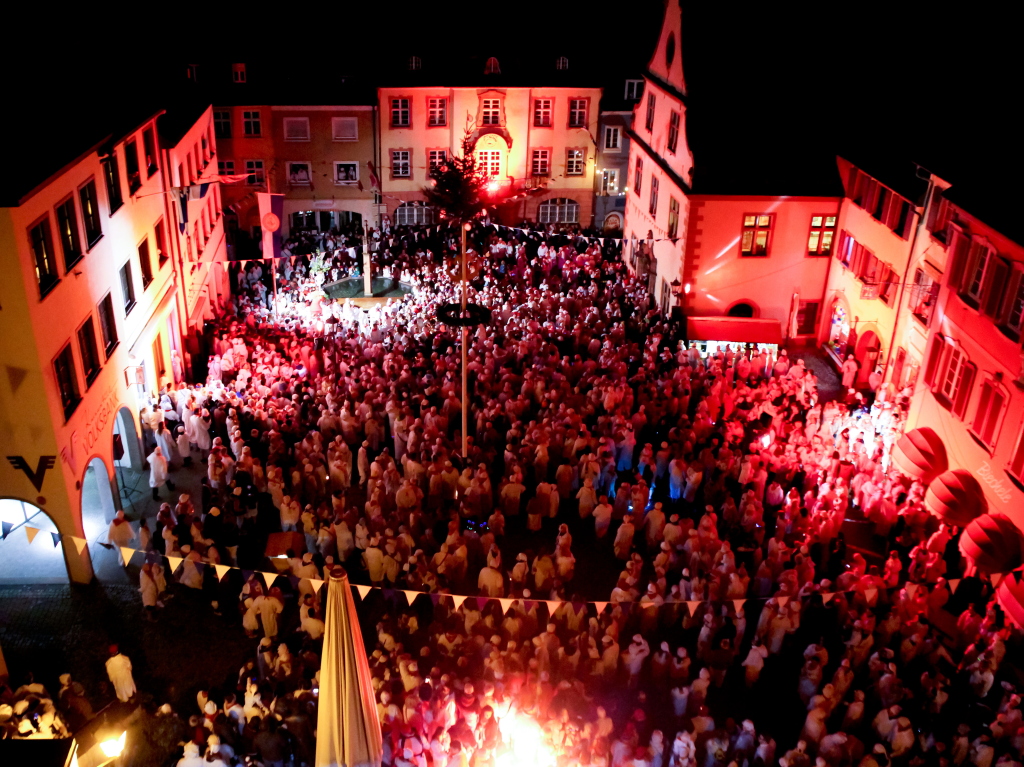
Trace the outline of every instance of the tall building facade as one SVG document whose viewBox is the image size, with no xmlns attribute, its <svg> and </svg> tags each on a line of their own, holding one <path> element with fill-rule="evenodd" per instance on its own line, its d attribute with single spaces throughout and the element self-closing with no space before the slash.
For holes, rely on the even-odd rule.
<svg viewBox="0 0 1024 767">
<path fill-rule="evenodd" d="M 610 235 L 621 233 L 624 227 L 630 147 L 629 133 L 633 123 L 633 109 L 643 96 L 644 80 L 638 77 L 623 80 L 617 79 L 607 84 L 603 91 L 597 138 L 597 159 L 595 173 L 595 203 L 594 226 Z"/>
</svg>

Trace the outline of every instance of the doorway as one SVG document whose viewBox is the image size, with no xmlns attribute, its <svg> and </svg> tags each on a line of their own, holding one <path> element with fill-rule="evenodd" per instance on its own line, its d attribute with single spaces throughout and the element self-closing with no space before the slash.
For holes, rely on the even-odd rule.
<svg viewBox="0 0 1024 767">
<path fill-rule="evenodd" d="M 82 481 L 82 523 L 86 538 L 91 542 L 106 542 L 106 532 L 117 510 L 114 494 L 106 466 L 101 458 L 95 456 L 89 463 Z"/>
<path fill-rule="evenodd" d="M 859 363 L 860 367 L 857 380 L 859 384 L 865 384 L 870 374 L 877 364 L 880 351 L 880 339 L 874 331 L 868 330 L 860 334 L 856 346 L 855 356 Z"/>
<path fill-rule="evenodd" d="M 30 503 L 16 499 L 2 498 L 0 502 L 0 517 L 6 529 L 10 525 L 7 536 L 0 543 L 0 584 L 9 585 L 48 584 L 67 584 L 69 580 L 64 548 L 54 536 L 59 531 L 52 519 L 40 508 Z"/>
</svg>

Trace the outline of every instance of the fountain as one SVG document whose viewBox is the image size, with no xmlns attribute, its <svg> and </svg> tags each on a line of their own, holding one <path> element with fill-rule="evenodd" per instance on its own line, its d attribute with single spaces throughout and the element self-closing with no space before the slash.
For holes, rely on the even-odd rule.
<svg viewBox="0 0 1024 767">
<path fill-rule="evenodd" d="M 364 310 L 368 310 L 375 305 L 383 304 L 392 298 L 401 298 L 412 293 L 412 286 L 401 282 L 396 278 L 386 278 L 382 276 L 373 276 L 370 256 L 368 232 L 364 226 L 362 276 L 350 277 L 324 284 L 320 287 L 328 298 L 340 301 L 350 299 L 353 304 Z"/>
</svg>

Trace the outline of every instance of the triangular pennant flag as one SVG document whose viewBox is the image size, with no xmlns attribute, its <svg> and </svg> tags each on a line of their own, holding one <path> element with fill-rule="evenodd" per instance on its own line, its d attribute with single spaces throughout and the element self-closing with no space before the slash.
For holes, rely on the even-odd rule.
<svg viewBox="0 0 1024 767">
<path fill-rule="evenodd" d="M 779 608 L 784 607 L 788 602 L 790 598 L 789 596 L 777 596 L 776 598 Z"/>
<path fill-rule="evenodd" d="M 8 365 L 7 364 L 6 369 L 9 382 L 13 394 L 17 392 L 29 371 L 25 369 Z"/>
<path fill-rule="evenodd" d="M 325 581 L 318 579 L 311 578 L 307 580 L 309 580 L 314 592 L 314 593 L 318 593 Z"/>
<path fill-rule="evenodd" d="M 408 604 L 411 606 L 421 592 L 410 590 L 404 590 L 403 593 L 405 594 Z"/>
<path fill-rule="evenodd" d="M 509 598 L 499 598 L 498 600 L 501 606 L 503 616 L 511 607 L 514 600 Z"/>
<path fill-rule="evenodd" d="M 948 579 L 948 586 L 952 594 L 956 592 L 961 581 L 961 579 Z"/>
<path fill-rule="evenodd" d="M 61 541 L 62 537 L 60 533 L 52 532 L 51 535 L 53 542 L 54 547 L 57 547 Z"/>
<path fill-rule="evenodd" d="M 36 536 L 36 535 L 41 531 L 37 528 L 26 526 L 25 529 L 27 537 L 29 544 L 31 544 Z"/>
<path fill-rule="evenodd" d="M 466 596 L 454 595 L 449 595 L 452 597 L 454 604 L 454 610 L 458 610 L 460 608 L 467 598 Z"/>
<path fill-rule="evenodd" d="M 701 603 L 700 601 L 687 601 L 687 605 L 691 616 L 692 617 Z"/>
<path fill-rule="evenodd" d="M 361 585 L 357 584 L 356 588 L 361 600 L 364 599 L 371 590 L 372 586 Z"/>
<path fill-rule="evenodd" d="M 254 575 L 255 571 L 251 570 L 242 570 L 243 580 L 247 583 Z"/>
<path fill-rule="evenodd" d="M 548 608 L 549 616 L 554 616 L 555 612 L 558 610 L 562 603 L 561 601 L 555 600 L 550 600 L 546 602 Z"/>
<path fill-rule="evenodd" d="M 13 528 L 14 524 L 13 522 L 2 522 L 2 539 L 6 539 L 6 538 Z"/>
<path fill-rule="evenodd" d="M 214 566 L 216 570 L 218 581 L 223 580 L 224 577 L 231 568 L 230 566 L 221 564 L 215 564 Z"/>
<path fill-rule="evenodd" d="M 299 584 L 300 578 L 294 575 L 288 575 L 288 579 L 294 589 L 297 589 Z"/>
<path fill-rule="evenodd" d="M 439 603 L 442 595 L 438 593 L 430 593 L 429 596 L 434 605 L 437 606 Z"/>
<path fill-rule="evenodd" d="M 736 599 L 732 600 L 734 609 L 737 613 L 742 609 L 745 603 L 746 599 Z"/>
<path fill-rule="evenodd" d="M 78 554 L 81 555 L 82 551 L 87 547 L 87 540 L 76 536 L 70 536 L 73 543 L 76 549 Z"/>
<path fill-rule="evenodd" d="M 183 560 L 183 557 L 167 555 L 169 571 L 172 576 Z"/>
<path fill-rule="evenodd" d="M 127 567 L 132 557 L 135 552 L 135 550 L 128 547 L 119 547 L 119 548 L 124 566 Z"/>
<path fill-rule="evenodd" d="M 913 583 L 909 582 L 905 584 L 905 588 L 909 597 L 913 598 L 918 588 L 918 585 Z"/>
<path fill-rule="evenodd" d="M 828 592 L 821 594 L 823 605 L 827 605 L 830 600 L 834 597 L 834 593 Z"/>
<path fill-rule="evenodd" d="M 869 601 L 869 602 L 875 599 L 877 595 L 878 589 L 876 588 L 872 588 L 870 589 L 866 589 L 864 593 L 865 599 Z"/>
<path fill-rule="evenodd" d="M 604 611 L 608 604 L 608 602 L 596 602 L 594 603 L 597 615 L 600 616 Z"/>
<path fill-rule="evenodd" d="M 264 578 L 265 584 L 268 590 L 273 587 L 274 583 L 280 575 L 279 573 L 273 573 L 265 572 L 261 571 Z"/>
<path fill-rule="evenodd" d="M 991 580 L 993 587 L 997 587 L 1002 580 L 1004 576 L 1000 573 L 996 573 L 991 576 Z"/>
</svg>

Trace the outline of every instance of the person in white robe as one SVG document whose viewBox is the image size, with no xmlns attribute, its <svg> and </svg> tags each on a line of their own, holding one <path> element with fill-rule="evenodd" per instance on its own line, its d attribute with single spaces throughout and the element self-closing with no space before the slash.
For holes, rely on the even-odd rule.
<svg viewBox="0 0 1024 767">
<path fill-rule="evenodd" d="M 117 645 L 111 645 L 109 649 L 110 656 L 105 664 L 108 676 L 114 688 L 115 693 L 119 701 L 126 702 L 136 694 L 136 686 L 132 674 L 132 665 L 130 659 L 120 652 Z"/>
<path fill-rule="evenodd" d="M 168 466 L 168 460 L 164 453 L 162 448 L 158 446 L 154 450 L 148 457 L 150 471 L 149 484 L 152 490 L 152 496 L 154 501 L 159 499 L 159 488 L 166 484 L 172 492 L 176 489 L 169 477 Z"/>
</svg>

